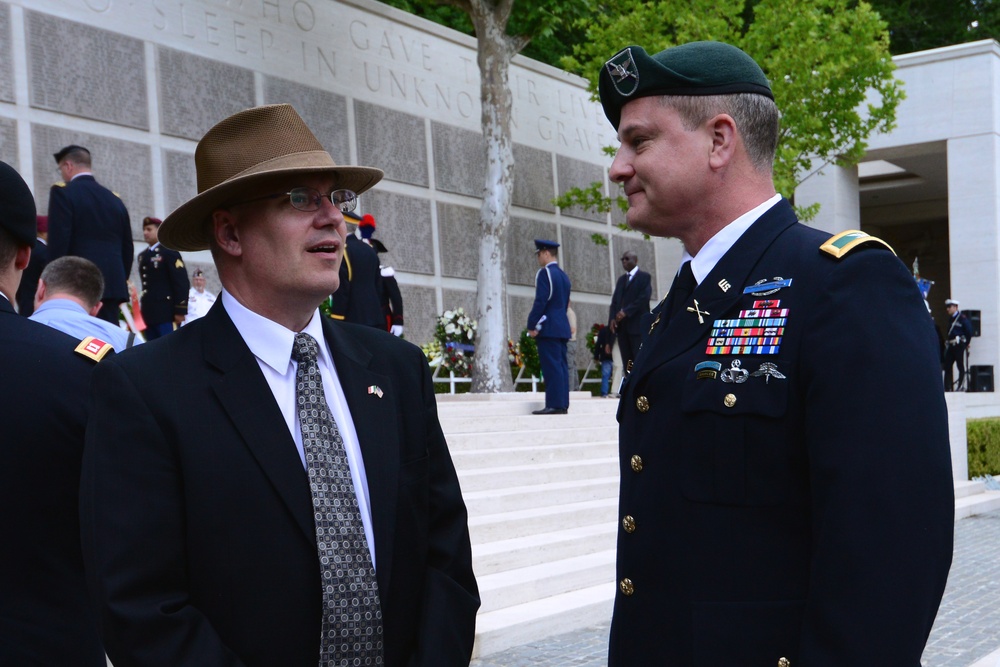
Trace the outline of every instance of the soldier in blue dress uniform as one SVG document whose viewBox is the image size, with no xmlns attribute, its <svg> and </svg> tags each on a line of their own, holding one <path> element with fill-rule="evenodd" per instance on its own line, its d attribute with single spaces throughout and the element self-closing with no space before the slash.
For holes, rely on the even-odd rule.
<svg viewBox="0 0 1000 667">
<path fill-rule="evenodd" d="M 183 260 L 179 252 L 165 247 L 158 242 L 158 229 L 162 221 L 153 217 L 146 217 L 143 221 L 143 235 L 149 246 L 138 255 L 139 271 L 143 289 L 140 301 L 142 314 L 147 327 L 144 333 L 146 340 L 153 340 L 171 332 L 181 325 L 186 318 L 190 283 Z"/>
<path fill-rule="evenodd" d="M 628 199 L 628 226 L 653 235 L 681 239 L 685 250 L 682 266 L 667 296 L 648 317 L 646 334 L 623 388 L 620 406 L 620 513 L 618 519 L 617 586 L 609 648 L 609 667 L 710 665 L 717 666 L 839 667 L 864 664 L 917 667 L 943 592 L 951 560 L 954 508 L 946 409 L 933 327 L 912 276 L 885 243 L 858 230 L 831 235 L 798 223 L 792 206 L 774 191 L 772 171 L 780 119 L 767 78 L 752 58 L 732 45 L 697 41 L 650 55 L 635 45 L 609 59 L 600 75 L 600 100 L 622 143 L 609 173 Z"/>
<path fill-rule="evenodd" d="M 552 240 L 535 239 L 536 253 L 540 267 L 535 279 L 536 291 L 535 299 L 527 321 L 528 333 L 535 338 L 546 389 L 545 407 L 532 414 L 567 414 L 569 403 L 568 367 L 566 357 L 566 345 L 571 334 L 567 311 L 571 286 L 569 278 L 558 265 L 557 256 L 559 244 Z"/>
</svg>

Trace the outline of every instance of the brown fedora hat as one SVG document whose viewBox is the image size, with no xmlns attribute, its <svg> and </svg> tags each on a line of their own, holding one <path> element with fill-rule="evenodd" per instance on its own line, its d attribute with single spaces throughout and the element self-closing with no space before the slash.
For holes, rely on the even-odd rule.
<svg viewBox="0 0 1000 667">
<path fill-rule="evenodd" d="M 163 245 L 176 250 L 191 251 L 209 249 L 212 232 L 210 218 L 212 211 L 260 194 L 260 187 L 267 182 L 298 174 L 329 173 L 335 178 L 335 188 L 352 190 L 359 194 L 373 187 L 383 176 L 382 169 L 354 166 L 338 166 L 289 103 L 256 107 L 239 112 L 221 121 L 207 132 L 196 148 L 195 155 L 198 194 L 169 215 L 159 227 L 158 238 Z"/>
</svg>

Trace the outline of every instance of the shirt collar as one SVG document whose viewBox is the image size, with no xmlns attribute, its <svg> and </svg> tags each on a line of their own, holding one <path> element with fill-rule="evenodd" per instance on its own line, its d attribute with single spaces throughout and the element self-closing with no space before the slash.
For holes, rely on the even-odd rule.
<svg viewBox="0 0 1000 667">
<path fill-rule="evenodd" d="M 639 268 L 637 264 L 634 268 L 627 273 L 630 279 L 634 277 L 637 272 Z"/>
<path fill-rule="evenodd" d="M 69 299 L 49 299 L 38 306 L 34 312 L 44 312 L 50 310 L 58 310 L 71 311 L 85 315 L 90 315 L 81 305 Z"/>
<path fill-rule="evenodd" d="M 698 284 L 709 275 L 716 265 L 753 223 L 768 210 L 781 200 L 781 194 L 776 194 L 756 207 L 745 213 L 727 225 L 714 235 L 698 252 L 693 258 L 685 248 L 680 264 L 690 260 L 692 272 Z"/>
<path fill-rule="evenodd" d="M 254 355 L 282 376 L 288 372 L 296 333 L 273 321 L 250 310 L 237 301 L 228 291 L 222 288 L 221 295 L 223 305 L 240 334 Z M 318 343 L 320 361 L 332 365 L 331 357 L 324 335 L 318 308 L 302 332 L 311 335 Z"/>
</svg>

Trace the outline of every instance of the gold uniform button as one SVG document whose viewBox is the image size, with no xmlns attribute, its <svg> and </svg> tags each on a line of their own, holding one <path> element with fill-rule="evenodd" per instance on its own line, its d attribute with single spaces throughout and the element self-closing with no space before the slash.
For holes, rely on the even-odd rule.
<svg viewBox="0 0 1000 667">
<path fill-rule="evenodd" d="M 643 471 L 643 461 L 640 455 L 633 455 L 630 462 L 632 470 L 637 473 Z"/>
<path fill-rule="evenodd" d="M 622 520 L 622 526 L 626 533 L 630 534 L 634 532 L 636 528 L 636 524 L 634 519 L 631 515 L 626 515 Z"/>
<path fill-rule="evenodd" d="M 628 578 L 623 578 L 619 583 L 619 587 L 622 594 L 626 596 L 631 596 L 634 592 L 634 586 L 632 581 Z"/>
<path fill-rule="evenodd" d="M 778 661 L 778 667 L 791 667 L 791 663 L 787 658 L 783 657 L 781 657 Z"/>
<path fill-rule="evenodd" d="M 648 412 L 650 408 L 649 399 L 645 396 L 639 396 L 636 400 L 636 406 L 640 413 L 644 413 Z"/>
<path fill-rule="evenodd" d="M 724 405 L 729 408 L 735 407 L 737 400 L 734 394 L 730 393 L 724 397 Z"/>
</svg>

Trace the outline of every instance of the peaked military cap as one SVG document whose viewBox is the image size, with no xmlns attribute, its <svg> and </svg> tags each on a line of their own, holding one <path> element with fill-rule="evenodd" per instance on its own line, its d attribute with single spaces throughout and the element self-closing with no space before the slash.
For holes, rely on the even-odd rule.
<svg viewBox="0 0 1000 667">
<path fill-rule="evenodd" d="M 546 250 L 554 250 L 558 248 L 560 244 L 554 241 L 543 239 L 535 239 L 534 242 L 537 251 Z"/>
<path fill-rule="evenodd" d="M 629 101 L 642 97 L 661 95 L 676 95 L 685 96 L 754 93 L 774 99 L 768 80 L 759 66 L 750 56 L 735 46 L 715 41 L 699 41 L 672 47 L 651 56 L 640 46 L 627 46 L 604 64 L 599 77 L 599 94 L 606 116 L 617 131 L 620 121 L 622 107 Z"/>
</svg>

